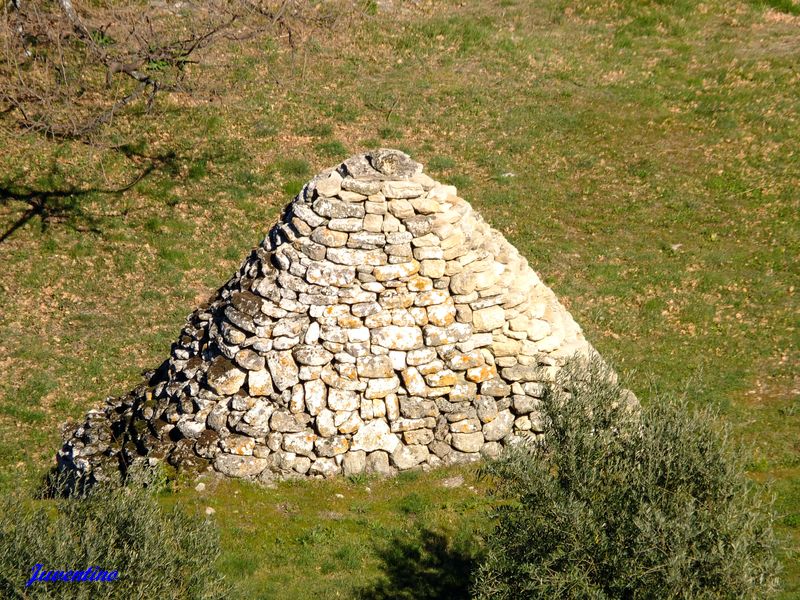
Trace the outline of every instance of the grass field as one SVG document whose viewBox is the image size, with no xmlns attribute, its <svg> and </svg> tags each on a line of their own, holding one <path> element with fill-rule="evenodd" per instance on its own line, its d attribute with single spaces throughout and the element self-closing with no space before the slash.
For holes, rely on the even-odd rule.
<svg viewBox="0 0 800 600">
<path fill-rule="evenodd" d="M 297 48 L 263 38 L 216 49 L 192 75 L 199 82 L 193 96 L 161 95 L 156 116 L 122 115 L 106 137 L 130 142 L 123 152 L 20 133 L 5 119 L 0 130 L 0 237 L 0 360 L 0 490 L 34 485 L 53 462 L 62 420 L 79 417 L 103 396 L 124 393 L 137 382 L 139 371 L 159 365 L 191 308 L 222 284 L 309 175 L 358 151 L 377 145 L 401 148 L 425 164 L 428 174 L 459 187 L 459 193 L 512 241 L 562 299 L 600 352 L 609 357 L 643 402 L 656 401 L 659 394 L 687 394 L 696 405 L 715 405 L 752 450 L 751 474 L 776 492 L 785 599 L 800 597 L 800 268 L 800 34 L 800 4 L 795 0 L 753 2 L 500 0 L 480 2 L 398 2 L 387 12 L 368 2 L 321 27 L 306 30 Z M 417 565 L 419 572 L 464 578 L 491 507 L 471 469 L 372 480 L 290 483 L 266 490 L 239 483 L 212 484 L 201 494 L 188 482 L 167 500 L 216 511 L 225 550 L 220 567 L 235 583 L 242 598 L 385 597 L 388 585 L 398 585 L 397 565 Z M 421 575 L 409 597 L 438 597 L 434 582 Z M 46 218 L 26 215 L 25 197 L 45 200 Z M 153 169 L 129 190 L 115 193 L 150 165 Z M 463 475 L 463 486 L 442 488 L 442 479 Z"/>
</svg>

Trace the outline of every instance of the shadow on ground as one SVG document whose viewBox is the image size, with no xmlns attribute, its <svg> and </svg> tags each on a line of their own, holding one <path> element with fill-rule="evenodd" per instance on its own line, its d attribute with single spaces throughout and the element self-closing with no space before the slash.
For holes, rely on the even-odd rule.
<svg viewBox="0 0 800 600">
<path fill-rule="evenodd" d="M 100 232 L 97 219 L 81 210 L 80 198 L 93 194 L 119 196 L 130 190 L 137 184 L 153 174 L 162 172 L 174 177 L 180 172 L 179 166 L 184 159 L 172 150 L 150 156 L 132 149 L 126 145 L 115 148 L 136 166 L 137 172 L 130 182 L 117 188 L 83 187 L 61 183 L 65 175 L 54 160 L 46 177 L 49 182 L 60 182 L 42 187 L 27 186 L 7 177 L 0 179 L 0 206 L 14 202 L 22 203 L 29 207 L 13 223 L 0 232 L 0 243 L 4 242 L 16 231 L 37 216 L 41 219 L 42 230 L 46 229 L 51 223 L 75 217 L 84 223 L 75 229 L 96 233 Z"/>
<path fill-rule="evenodd" d="M 394 535 L 376 549 L 384 576 L 375 585 L 361 589 L 356 597 L 362 600 L 440 600 L 464 600 L 470 598 L 471 573 L 477 562 L 477 546 L 457 545 L 441 533 L 424 528 L 416 532 Z"/>
</svg>

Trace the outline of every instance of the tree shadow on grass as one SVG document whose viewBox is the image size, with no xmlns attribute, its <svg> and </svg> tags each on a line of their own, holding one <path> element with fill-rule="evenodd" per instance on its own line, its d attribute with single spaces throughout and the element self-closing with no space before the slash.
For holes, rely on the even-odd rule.
<svg viewBox="0 0 800 600">
<path fill-rule="evenodd" d="M 383 575 L 377 583 L 359 590 L 355 596 L 362 600 L 465 600 L 470 598 L 471 575 L 477 564 L 477 546 L 463 543 L 457 544 L 443 534 L 423 527 L 419 531 L 409 534 L 397 534 L 381 544 L 377 549 Z"/>
<path fill-rule="evenodd" d="M 0 243 L 4 242 L 17 230 L 25 225 L 36 216 L 40 217 L 43 231 L 50 223 L 76 217 L 84 222 L 83 228 L 88 231 L 98 233 L 98 219 L 83 211 L 79 202 L 80 198 L 93 194 L 120 196 L 151 175 L 158 172 L 166 173 L 175 176 L 179 171 L 178 166 L 183 159 L 176 152 L 171 150 L 153 155 L 146 155 L 127 146 L 115 148 L 138 168 L 134 178 L 128 183 L 116 188 L 86 187 L 57 183 L 65 178 L 56 162 L 52 163 L 50 170 L 46 175 L 46 179 L 55 183 L 48 186 L 34 187 L 18 183 L 14 178 L 6 177 L 0 180 L 0 206 L 14 202 L 19 202 L 29 207 L 4 231 L 0 231 Z"/>
</svg>

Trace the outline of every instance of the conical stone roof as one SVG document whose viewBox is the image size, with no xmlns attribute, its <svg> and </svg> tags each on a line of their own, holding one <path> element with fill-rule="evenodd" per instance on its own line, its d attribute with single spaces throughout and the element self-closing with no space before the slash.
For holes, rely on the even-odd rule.
<svg viewBox="0 0 800 600">
<path fill-rule="evenodd" d="M 82 425 L 68 430 L 57 457 L 58 469 L 90 482 L 119 476 L 135 465 L 165 460 L 175 466 L 213 469 L 228 476 L 262 479 L 304 475 L 325 477 L 363 472 L 384 473 L 498 455 L 503 446 L 542 430 L 536 410 L 546 387 L 569 356 L 596 354 L 571 316 L 514 247 L 488 225 L 452 187 L 440 184 L 421 172 L 423 167 L 398 150 L 379 150 L 355 156 L 312 179 L 286 208 L 279 221 L 226 284 L 190 315 L 168 358 L 144 383 L 122 398 L 108 398 L 102 408 L 90 411 Z"/>
</svg>

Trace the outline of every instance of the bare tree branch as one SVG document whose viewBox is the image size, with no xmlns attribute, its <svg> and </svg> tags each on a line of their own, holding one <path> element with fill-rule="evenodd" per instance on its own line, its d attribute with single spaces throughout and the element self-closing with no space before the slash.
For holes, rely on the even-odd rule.
<svg viewBox="0 0 800 600">
<path fill-rule="evenodd" d="M 260 35 L 269 35 L 288 44 L 294 54 L 304 41 L 303 26 L 329 25 L 336 17 L 334 13 L 325 14 L 298 0 L 190 0 L 178 14 L 168 7 L 132 7 L 120 2 L 100 7 L 82 7 L 79 0 L 6 0 L 0 31 L 0 103 L 0 118 L 15 118 L 18 126 L 53 137 L 87 141 L 134 103 L 142 103 L 149 113 L 161 91 L 186 91 L 184 81 L 190 66 L 202 63 L 205 50 L 218 41 L 230 43 Z"/>
</svg>

